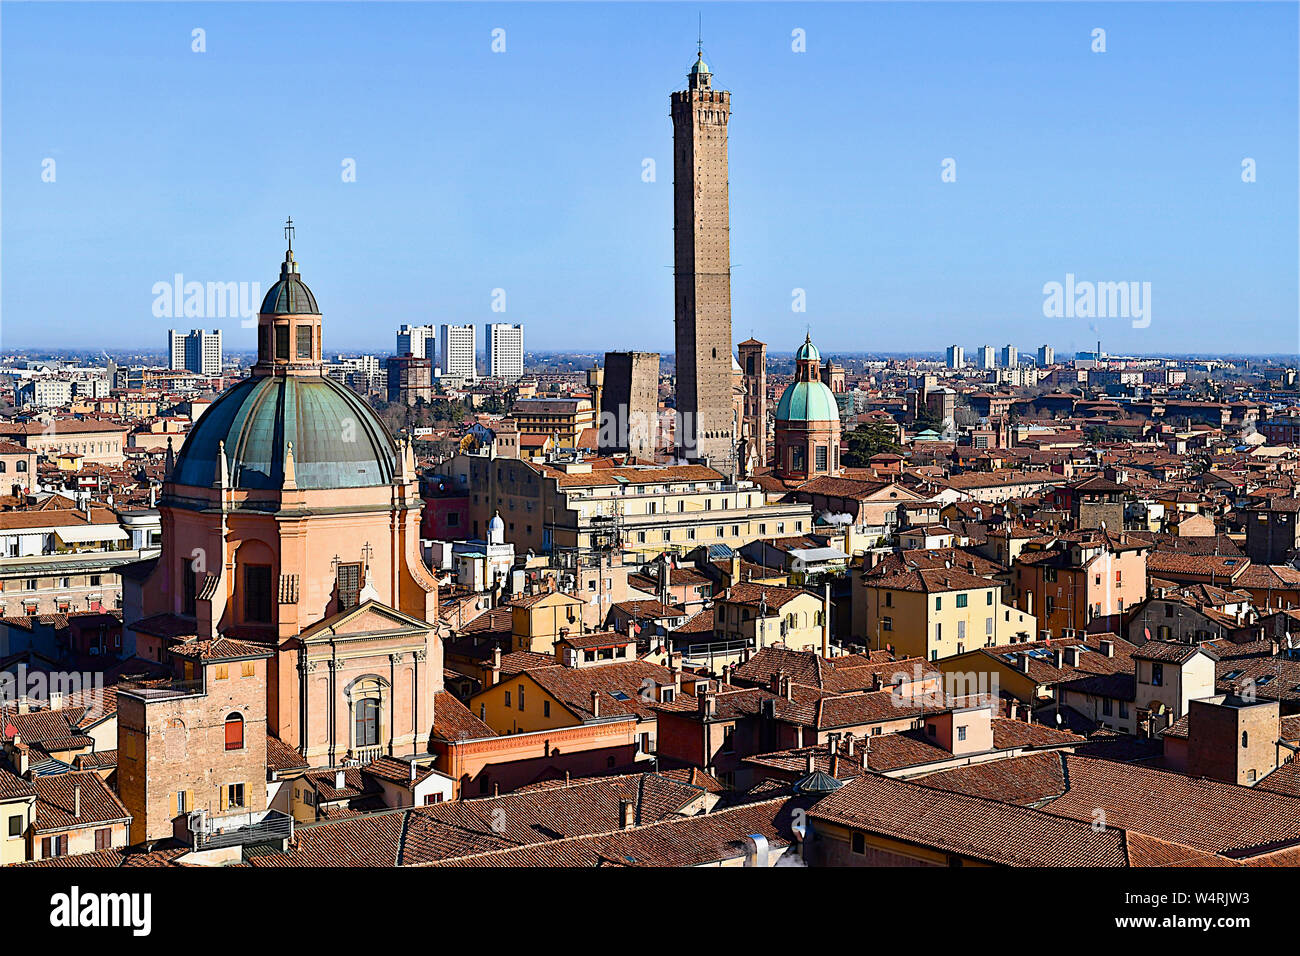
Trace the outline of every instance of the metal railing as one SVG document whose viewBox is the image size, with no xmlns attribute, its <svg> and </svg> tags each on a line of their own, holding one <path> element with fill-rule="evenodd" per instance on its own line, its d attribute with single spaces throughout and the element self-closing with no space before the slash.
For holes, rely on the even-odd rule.
<svg viewBox="0 0 1300 956">
<path fill-rule="evenodd" d="M 267 810 L 259 821 L 249 813 L 236 814 L 224 817 L 212 818 L 204 815 L 192 820 L 191 830 L 195 852 L 206 850 L 280 840 L 292 841 L 295 820 L 291 815 L 275 810 Z"/>
</svg>

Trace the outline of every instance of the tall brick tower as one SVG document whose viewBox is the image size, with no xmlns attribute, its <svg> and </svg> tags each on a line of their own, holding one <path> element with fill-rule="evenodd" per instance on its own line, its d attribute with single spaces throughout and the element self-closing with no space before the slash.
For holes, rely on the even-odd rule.
<svg viewBox="0 0 1300 956">
<path fill-rule="evenodd" d="M 732 94 L 712 88 L 712 76 L 701 54 L 688 75 L 688 89 L 671 94 L 671 114 L 674 131 L 674 183 L 676 430 L 678 455 L 693 460 L 711 459 L 720 467 L 733 455 L 734 423 L 732 392 L 732 352 L 730 282 L 727 132 Z"/>
</svg>

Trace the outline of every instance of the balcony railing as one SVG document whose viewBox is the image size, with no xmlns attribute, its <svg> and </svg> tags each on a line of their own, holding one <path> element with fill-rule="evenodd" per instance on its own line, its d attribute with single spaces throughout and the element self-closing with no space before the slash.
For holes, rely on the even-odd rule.
<svg viewBox="0 0 1300 956">
<path fill-rule="evenodd" d="M 275 841 L 292 841 L 294 821 L 292 816 L 276 810 L 269 810 L 260 815 L 253 813 L 242 813 L 213 818 L 204 813 L 197 813 L 191 817 L 191 831 L 194 851 L 205 850 Z"/>
<path fill-rule="evenodd" d="M 384 753 L 384 747 L 376 745 L 367 747 L 355 748 L 350 752 L 351 759 L 355 761 L 357 765 L 364 766 L 380 758 Z"/>
</svg>

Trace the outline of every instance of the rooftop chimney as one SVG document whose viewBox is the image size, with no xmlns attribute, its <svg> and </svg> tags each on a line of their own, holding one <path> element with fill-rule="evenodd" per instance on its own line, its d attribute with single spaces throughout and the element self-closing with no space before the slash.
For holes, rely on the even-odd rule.
<svg viewBox="0 0 1300 956">
<path fill-rule="evenodd" d="M 635 805 L 633 801 L 629 799 L 620 799 L 619 803 L 620 815 L 620 825 L 621 829 L 628 829 L 635 825 Z"/>
<path fill-rule="evenodd" d="M 1099 649 L 1100 653 L 1109 658 L 1114 656 L 1114 642 L 1109 640 L 1102 640 L 1099 644 Z"/>
<path fill-rule="evenodd" d="M 805 770 L 806 774 L 812 774 L 815 770 L 815 756 L 812 752 L 805 755 Z"/>
<path fill-rule="evenodd" d="M 591 710 L 593 717 L 600 717 L 600 707 L 599 692 L 594 690 L 591 693 Z"/>
<path fill-rule="evenodd" d="M 340 769 L 335 772 L 335 779 L 334 788 L 337 790 L 343 790 L 346 785 L 345 771 Z"/>
<path fill-rule="evenodd" d="M 74 810 L 73 814 L 74 818 L 80 818 L 81 812 L 81 788 L 79 784 L 74 787 Z"/>
</svg>

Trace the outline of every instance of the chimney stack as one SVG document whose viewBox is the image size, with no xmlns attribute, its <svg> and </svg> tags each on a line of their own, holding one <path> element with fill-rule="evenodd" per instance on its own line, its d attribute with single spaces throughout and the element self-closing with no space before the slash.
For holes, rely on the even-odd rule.
<svg viewBox="0 0 1300 956">
<path fill-rule="evenodd" d="M 600 717 L 600 705 L 599 692 L 594 690 L 591 693 L 591 710 L 593 717 Z"/>
<path fill-rule="evenodd" d="M 346 785 L 345 771 L 341 769 L 335 771 L 335 779 L 334 788 L 337 790 L 343 790 Z"/>
<path fill-rule="evenodd" d="M 81 814 L 81 788 L 79 784 L 74 786 L 74 810 L 73 814 L 74 818 L 80 818 Z"/>
<path fill-rule="evenodd" d="M 815 757 L 813 753 L 809 753 L 805 755 L 805 773 L 811 775 L 815 770 Z"/>
<path fill-rule="evenodd" d="M 619 803 L 620 813 L 620 825 L 621 829 L 628 829 L 635 825 L 635 805 L 633 801 L 629 799 L 620 799 Z"/>
<path fill-rule="evenodd" d="M 1114 657 L 1114 642 L 1109 640 L 1101 640 L 1099 646 L 1100 653 L 1107 657 Z"/>
</svg>

